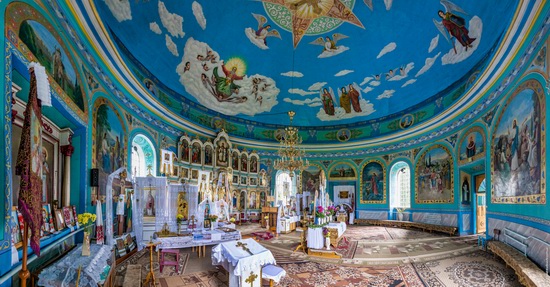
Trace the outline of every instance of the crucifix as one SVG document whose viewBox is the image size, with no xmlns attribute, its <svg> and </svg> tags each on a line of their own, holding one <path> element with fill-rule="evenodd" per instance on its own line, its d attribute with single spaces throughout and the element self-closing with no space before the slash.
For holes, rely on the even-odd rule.
<svg viewBox="0 0 550 287">
<path fill-rule="evenodd" d="M 249 249 L 247 246 L 247 243 L 244 243 L 239 241 L 238 243 L 237 241 L 236 247 L 240 247 L 241 248 L 245 251 L 247 251 L 250 255 L 254 255 Z"/>
</svg>

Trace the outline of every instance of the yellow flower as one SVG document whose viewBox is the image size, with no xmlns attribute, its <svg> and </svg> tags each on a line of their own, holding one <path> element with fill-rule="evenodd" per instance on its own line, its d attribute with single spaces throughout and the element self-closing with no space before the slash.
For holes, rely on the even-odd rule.
<svg viewBox="0 0 550 287">
<path fill-rule="evenodd" d="M 181 220 L 185 217 L 181 214 L 177 214 L 176 218 L 177 216 L 177 219 Z"/>
</svg>

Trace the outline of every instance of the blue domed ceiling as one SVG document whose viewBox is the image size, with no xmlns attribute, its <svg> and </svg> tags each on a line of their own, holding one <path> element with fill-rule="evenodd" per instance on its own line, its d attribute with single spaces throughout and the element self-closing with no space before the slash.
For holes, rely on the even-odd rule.
<svg viewBox="0 0 550 287">
<path fill-rule="evenodd" d="M 472 74 L 479 73 L 490 59 L 502 36 L 507 30 L 517 5 L 514 0 L 490 1 L 462 0 L 458 1 L 324 0 L 202 1 L 146 1 L 106 0 L 94 2 L 96 11 L 117 48 L 138 74 L 146 75 L 141 82 L 149 91 L 149 101 L 155 101 L 179 113 L 182 104 L 191 102 L 206 107 L 205 113 L 229 119 L 254 122 L 257 126 L 274 127 L 288 123 L 286 111 L 297 110 L 294 125 L 323 128 L 351 125 L 401 116 L 411 109 L 431 103 L 465 82 L 472 81 Z"/>
</svg>

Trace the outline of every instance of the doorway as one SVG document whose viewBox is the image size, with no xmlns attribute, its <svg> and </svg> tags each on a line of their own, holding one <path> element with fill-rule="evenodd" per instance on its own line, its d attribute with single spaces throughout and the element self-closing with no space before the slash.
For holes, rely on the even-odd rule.
<svg viewBox="0 0 550 287">
<path fill-rule="evenodd" d="M 478 234 L 486 232 L 486 193 L 485 174 L 475 176 L 476 206 L 476 233 Z"/>
</svg>

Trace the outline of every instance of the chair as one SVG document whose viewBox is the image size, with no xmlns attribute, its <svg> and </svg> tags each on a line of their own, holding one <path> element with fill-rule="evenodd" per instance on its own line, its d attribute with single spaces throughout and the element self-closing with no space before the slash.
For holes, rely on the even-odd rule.
<svg viewBox="0 0 550 287">
<path fill-rule="evenodd" d="M 263 266 L 261 270 L 262 273 L 260 278 L 269 280 L 269 287 L 273 287 L 275 282 L 278 283 L 285 275 L 286 277 L 286 271 L 282 268 L 278 266 L 269 264 L 264 266 Z"/>
<path fill-rule="evenodd" d="M 179 249 L 163 249 L 159 252 L 161 253 L 161 257 L 159 261 L 159 265 L 160 273 L 164 272 L 163 271 L 163 267 L 166 266 L 175 266 L 176 273 L 180 274 L 179 273 L 178 268 L 179 263 L 178 263 L 180 258 Z M 165 256 L 167 254 L 171 254 L 175 255 L 176 259 L 175 261 L 171 261 L 166 259 Z"/>
</svg>

